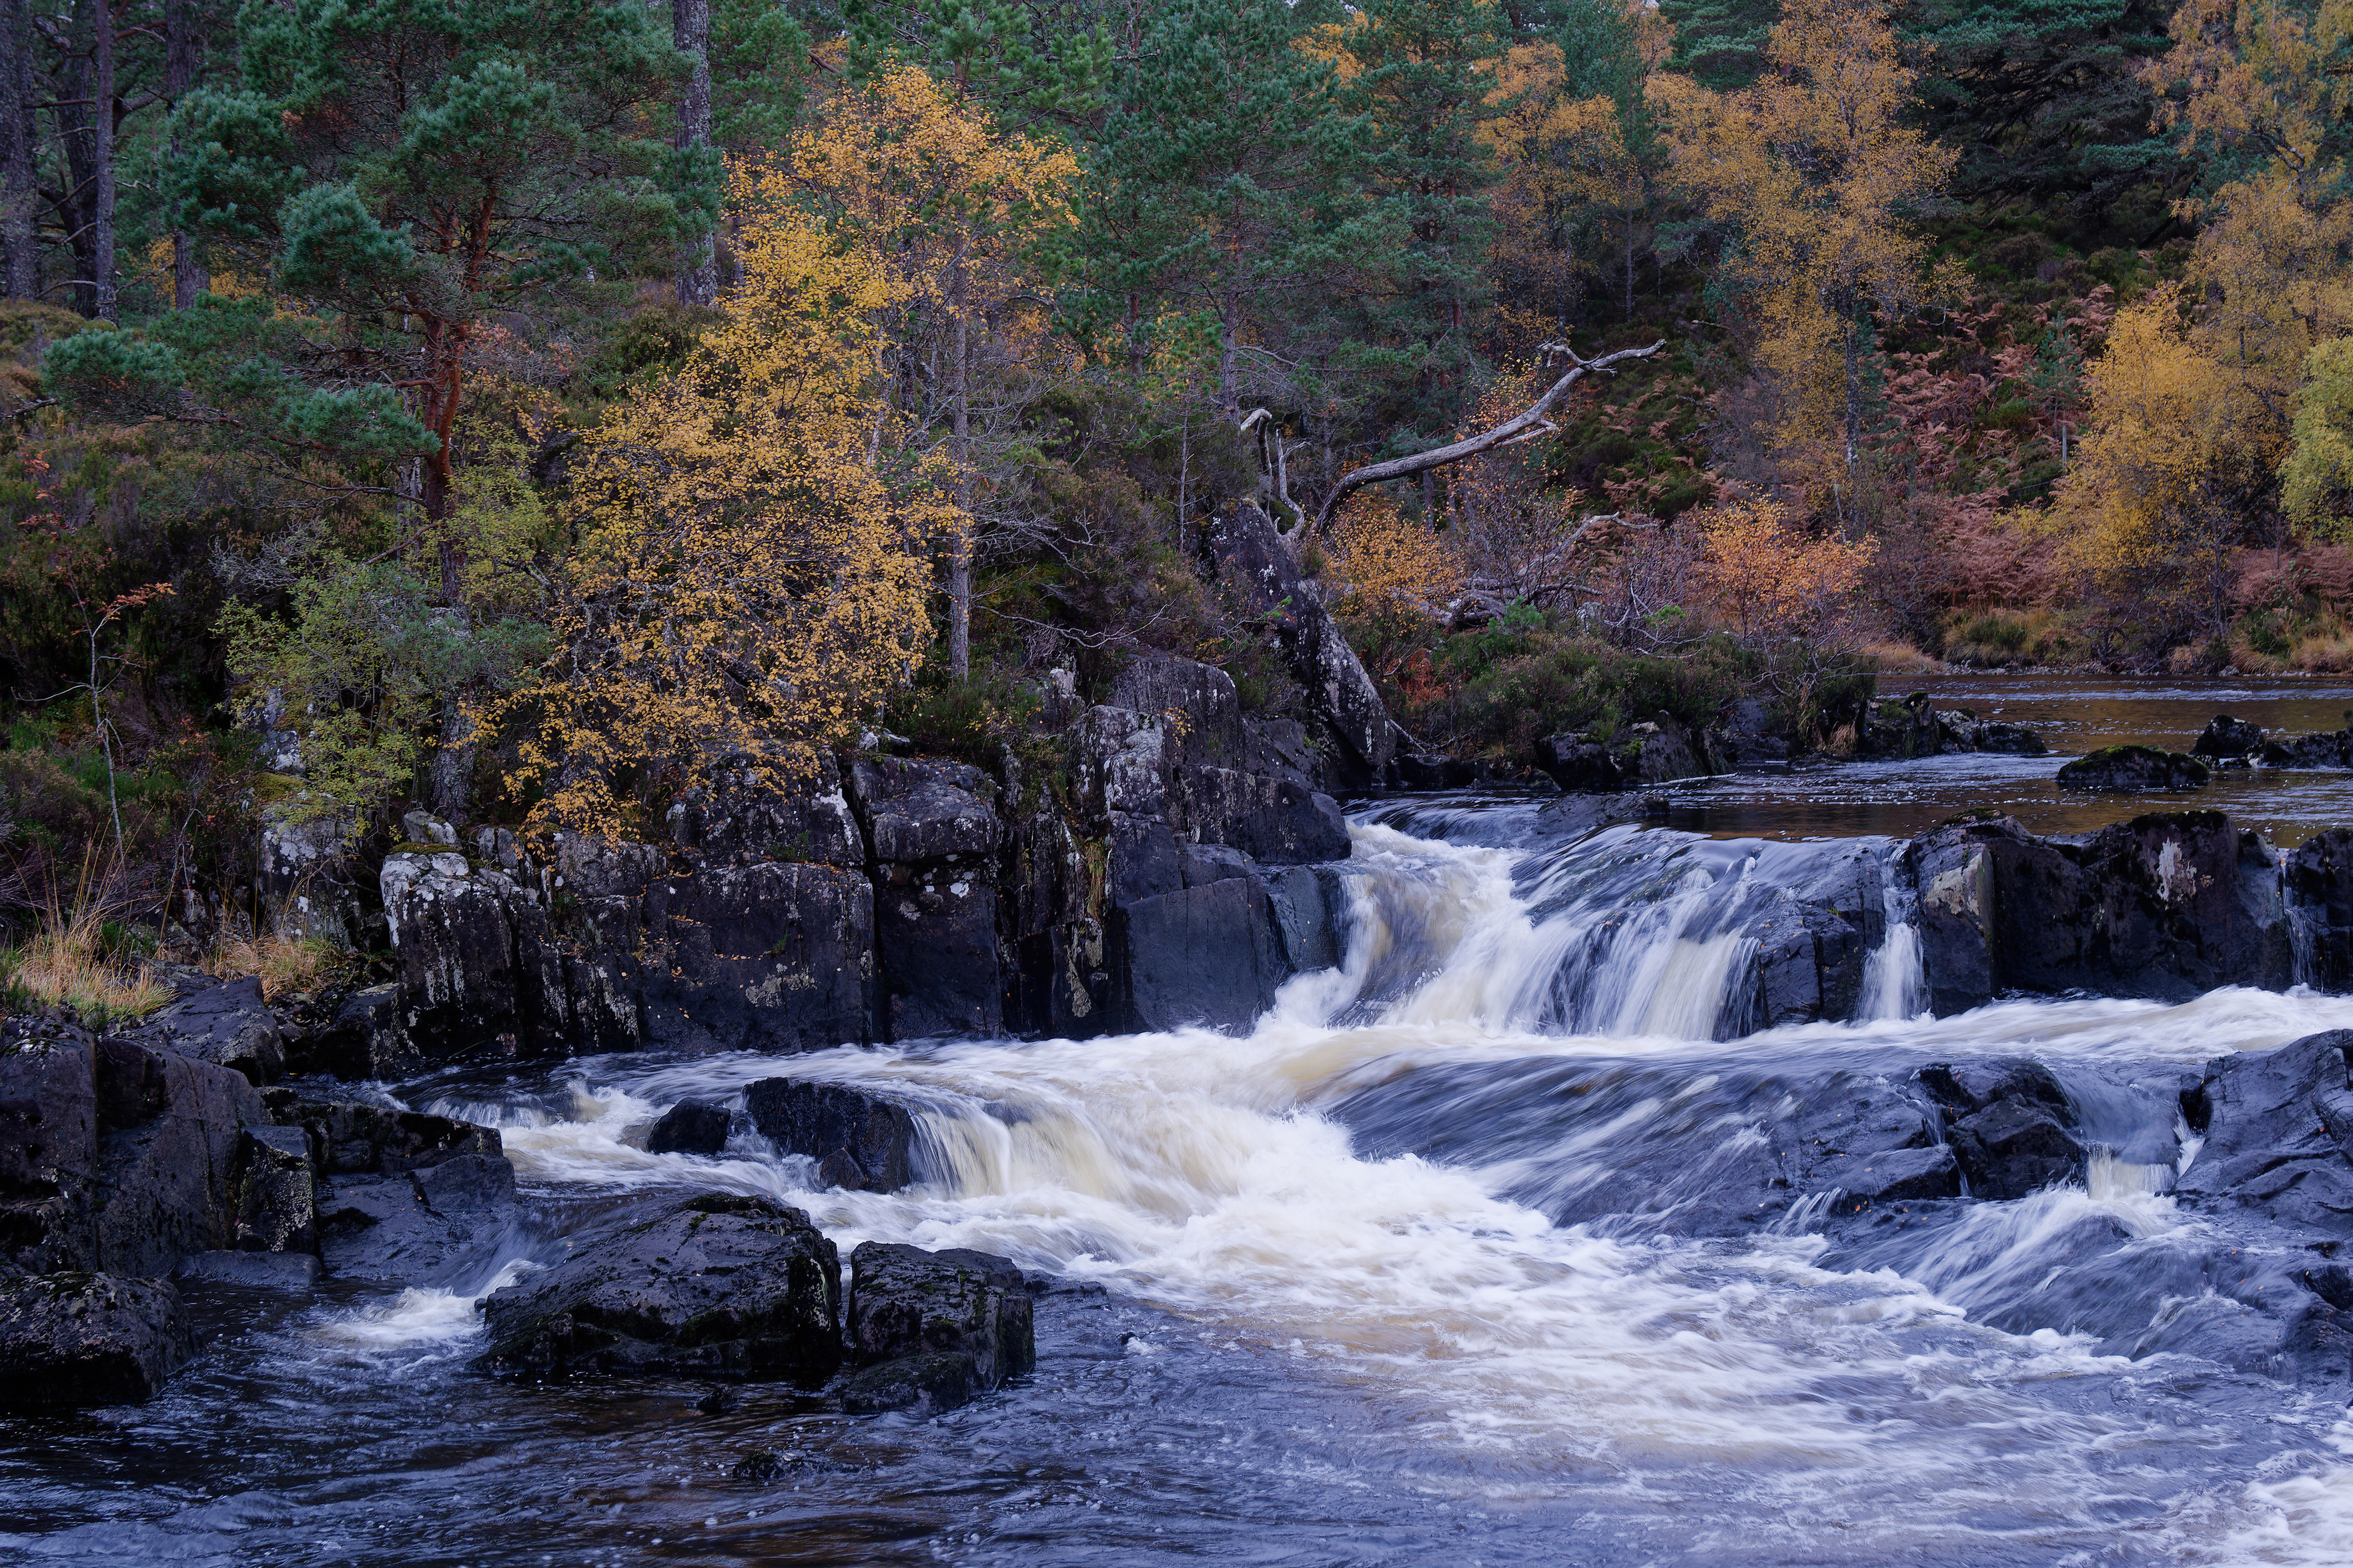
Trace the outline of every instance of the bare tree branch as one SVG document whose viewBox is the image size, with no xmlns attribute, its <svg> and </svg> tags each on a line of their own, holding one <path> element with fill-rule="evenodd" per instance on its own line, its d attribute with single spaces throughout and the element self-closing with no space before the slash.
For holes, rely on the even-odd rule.
<svg viewBox="0 0 2353 1568">
<path fill-rule="evenodd" d="M 1527 409 L 1488 430 L 1441 447 L 1377 464 L 1361 467 L 1343 475 L 1319 508 L 1311 524 L 1293 531 L 1321 532 L 1339 502 L 1356 489 L 1409 477 L 1477 457 L 1512 443 L 1543 434 L 1547 414 L 1577 381 L 1592 372 L 1609 372 L 1620 362 L 1649 357 L 1666 344 L 1663 339 L 1644 348 L 1620 350 L 1588 362 L 1562 344 L 1545 344 L 1546 349 L 1567 354 L 1572 367 Z"/>
</svg>

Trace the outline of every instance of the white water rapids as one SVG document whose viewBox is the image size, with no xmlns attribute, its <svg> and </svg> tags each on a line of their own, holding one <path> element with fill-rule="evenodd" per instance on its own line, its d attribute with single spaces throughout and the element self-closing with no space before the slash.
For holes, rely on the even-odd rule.
<svg viewBox="0 0 2353 1568">
<path fill-rule="evenodd" d="M 1391 1460 L 1382 1483 L 1489 1511 L 1566 1501 L 1620 1542 L 1595 1561 L 1900 1563 L 2341 1563 L 2353 1559 L 2353 1436 L 2340 1407 L 2291 1386 L 2166 1355 L 2128 1362 L 2080 1333 L 2000 1331 L 1981 1317 L 2049 1272 L 2053 1239 L 2094 1221 L 2152 1247 L 2201 1224 L 2163 1194 L 2178 1129 L 2150 1122 L 2153 1152 L 2103 1155 L 2086 1185 L 1973 1206 L 1933 1252 L 1892 1268 L 1839 1264 L 1800 1212 L 1767 1234 L 1707 1240 L 1568 1226 L 1514 1196 L 1528 1174 L 1520 1163 L 1368 1155 L 1336 1110 L 1352 1096 L 1436 1071 L 1577 1060 L 1691 1064 L 1687 1083 L 1600 1123 L 1564 1122 L 1563 1144 L 1597 1167 L 1731 1065 L 1957 1054 L 2030 1054 L 2050 1063 L 2199 1064 L 2353 1023 L 2353 998 L 2225 989 L 2180 1005 L 2108 1000 L 2004 1003 L 1941 1021 L 1921 1014 L 1919 947 L 1892 897 L 1853 1022 L 1797 1026 L 1725 1039 L 1757 946 L 1745 910 L 1870 847 L 1735 845 L 1619 828 L 1535 866 L 1524 852 L 1357 827 L 1354 920 L 1344 969 L 1293 979 L 1253 1031 L 755 1057 L 587 1061 L 561 1093 L 450 1100 L 429 1108 L 498 1124 L 525 1186 L 542 1193 L 697 1187 L 767 1194 L 802 1207 L 844 1247 L 867 1237 L 979 1248 L 1154 1306 L 1292 1365 L 1301 1381 L 1355 1391 Z M 810 1165 L 740 1130 L 723 1158 L 647 1154 L 642 1135 L 664 1107 L 784 1074 L 881 1087 L 922 1107 L 919 1185 L 891 1195 L 816 1190 Z M 336 1321 L 321 1332 L 420 1346 L 470 1331 L 466 1292 L 418 1291 Z"/>
</svg>

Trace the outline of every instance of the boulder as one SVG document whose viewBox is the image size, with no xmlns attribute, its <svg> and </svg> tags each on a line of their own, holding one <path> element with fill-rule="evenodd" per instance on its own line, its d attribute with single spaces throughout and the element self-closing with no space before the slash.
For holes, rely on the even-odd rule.
<svg viewBox="0 0 2353 1568">
<path fill-rule="evenodd" d="M 1987 752 L 2034 756 L 2047 754 L 2048 748 L 2037 733 L 2022 726 L 1994 721 L 1980 721 L 1973 710 L 1936 710 L 1940 752 Z"/>
<path fill-rule="evenodd" d="M 2259 725 L 2226 715 L 2217 715 L 2196 739 L 2190 749 L 2194 755 L 2220 759 L 2232 759 L 2247 757 L 2260 749 L 2264 742 L 2264 732 Z"/>
<path fill-rule="evenodd" d="M 996 787 L 980 770 L 951 762 L 862 758 L 851 771 L 851 796 L 866 829 L 874 868 L 874 936 L 887 1031 L 892 1038 L 997 1033 L 1002 1026 L 1004 984 L 997 940 L 997 855 L 1003 829 L 991 804 Z"/>
<path fill-rule="evenodd" d="M 478 875 L 461 852 L 420 847 L 397 849 L 384 860 L 378 879 L 400 984 L 401 1026 L 411 1039 L 432 1042 L 437 1060 L 482 1051 L 510 1056 L 521 1053 L 528 1026 L 520 1009 L 533 1000 L 522 989 L 512 911 L 520 890 L 504 874 L 486 870 Z"/>
<path fill-rule="evenodd" d="M 869 1242 L 853 1250 L 845 1328 L 850 1360 L 863 1368 L 843 1390 L 845 1408 L 866 1411 L 922 1405 L 930 1413 L 949 1408 L 1036 1367 L 1032 1305 L 1018 1268 L 1004 1258 L 968 1250 L 925 1251 L 910 1246 Z"/>
<path fill-rule="evenodd" d="M 70 1408 L 142 1402 L 155 1394 L 195 1350 L 192 1331 L 176 1290 L 164 1281 L 125 1279 L 101 1273 L 60 1273 L 0 1281 L 0 1405 L 14 1408 Z"/>
<path fill-rule="evenodd" d="M 850 796 L 868 834 L 868 845 L 873 860 L 909 864 L 952 858 L 979 865 L 995 854 L 1002 831 L 992 804 L 996 786 L 979 769 L 954 762 L 887 758 L 860 759 L 850 771 Z"/>
<path fill-rule="evenodd" d="M 2069 762 L 2061 767 L 2056 779 L 2062 788 L 2105 792 L 2158 791 L 2179 792 L 2203 788 L 2211 777 L 2207 766 L 2193 756 L 2138 744 L 2110 746 Z"/>
<path fill-rule="evenodd" d="M 1237 690 L 1229 675 L 1214 667 L 1163 653 L 1145 653 L 1133 659 L 1113 678 L 1108 703 L 1151 719 L 1171 720 L 1175 724 L 1176 762 L 1180 765 L 1245 769 L 1250 766 L 1249 745 Z"/>
<path fill-rule="evenodd" d="M 641 978 L 645 1026 L 652 1042 L 675 1049 L 796 1052 L 869 1041 L 876 1035 L 876 889 L 864 872 L 802 863 L 769 862 L 664 873 L 646 885 L 642 906 L 648 937 L 668 960 L 645 966 Z"/>
<path fill-rule="evenodd" d="M 1114 973 L 1123 983 L 1117 1004 L 1128 1027 L 1150 1032 L 1193 1026 L 1240 1032 L 1271 1005 L 1275 987 L 1283 977 L 1264 897 L 1252 879 L 1227 879 L 1130 901 L 1114 911 L 1107 928 Z"/>
<path fill-rule="evenodd" d="M 95 1237 L 91 1215 L 99 1173 L 99 1129 L 92 1039 L 85 1032 L 61 1026 L 44 1028 L 42 1019 L 6 1019 L 0 1036 L 0 1271 L 88 1269 L 96 1266 Z"/>
<path fill-rule="evenodd" d="M 881 1192 L 896 1191 L 915 1180 L 913 1157 L 916 1131 L 912 1113 L 903 1105 L 842 1085 L 782 1078 L 757 1080 L 745 1090 L 745 1110 L 755 1129 L 782 1152 L 805 1155 L 818 1162 L 818 1178 L 828 1185 Z"/>
<path fill-rule="evenodd" d="M 2019 1099 L 2006 1099 L 1954 1123 L 1947 1132 L 1951 1146 L 1973 1196 L 1995 1199 L 2020 1198 L 2051 1185 L 2082 1178 L 2087 1152 L 2075 1139 L 2062 1113 L 2045 1105 Z"/>
<path fill-rule="evenodd" d="M 2292 936 L 2295 959 L 2294 978 L 2325 991 L 2342 994 L 2353 990 L 2353 829 L 2337 828 L 2313 837 L 2282 857 L 2283 898 Z"/>
<path fill-rule="evenodd" d="M 714 1156 L 723 1151 L 730 1133 L 732 1114 L 726 1106 L 719 1102 L 688 1100 L 672 1106 L 652 1126 L 646 1138 L 647 1152 L 657 1153 L 679 1152 Z"/>
<path fill-rule="evenodd" d="M 1867 759 L 1918 758 L 1938 754 L 1944 749 L 1945 731 L 1926 692 L 1915 691 L 1901 697 L 1876 700 L 1867 709 L 1857 739 L 1857 756 Z"/>
<path fill-rule="evenodd" d="M 315 1180 L 310 1137 L 300 1126 L 246 1127 L 239 1139 L 236 1245 L 239 1250 L 260 1252 L 309 1252 L 316 1248 Z"/>
<path fill-rule="evenodd" d="M 230 1247 L 236 1236 L 238 1161 L 243 1129 L 269 1121 L 258 1090 L 238 1072 L 126 1040 L 97 1041 L 94 1063 L 99 1135 L 93 1240 L 97 1265 L 102 1271 L 138 1278 L 166 1276 L 184 1254 Z"/>
<path fill-rule="evenodd" d="M 492 1293 L 481 1305 L 488 1347 L 477 1364 L 492 1371 L 547 1375 L 586 1371 L 636 1372 L 818 1382 L 830 1376 L 840 1362 L 838 1253 L 801 1211 L 754 1197 L 712 1194 L 691 1199 L 656 1218 L 576 1241 L 564 1262 L 517 1285 Z"/>
<path fill-rule="evenodd" d="M 1704 775 L 1712 771 L 1700 752 L 1689 729 L 1670 715 L 1661 712 L 1651 721 L 1634 724 L 1620 731 L 1617 741 L 1620 766 L 1635 784 L 1651 785 Z"/>
</svg>

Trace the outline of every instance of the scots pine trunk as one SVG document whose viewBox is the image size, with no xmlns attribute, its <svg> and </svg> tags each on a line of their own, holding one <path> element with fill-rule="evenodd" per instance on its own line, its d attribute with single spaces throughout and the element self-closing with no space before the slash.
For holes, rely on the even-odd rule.
<svg viewBox="0 0 2353 1568">
<path fill-rule="evenodd" d="M 174 108 L 195 87 L 201 62 L 201 37 L 195 25 L 195 0 L 165 0 L 166 50 L 165 68 L 165 98 Z M 195 252 L 192 237 L 185 231 L 175 229 L 173 235 L 173 296 L 175 309 L 189 310 L 209 283 L 209 278 Z M 182 151 L 176 135 L 166 154 L 176 160 Z"/>
<path fill-rule="evenodd" d="M 32 37 L 28 0 L 0 0 L 0 292 L 12 299 L 34 299 L 41 291 L 36 231 L 37 194 L 35 172 L 34 89 L 31 67 Z"/>
<path fill-rule="evenodd" d="M 712 131 L 712 100 L 710 54 L 711 14 L 710 0 L 671 0 L 674 45 L 691 65 L 681 89 L 675 143 L 681 151 L 709 146 Z M 676 294 L 681 304 L 709 307 L 717 295 L 717 260 L 712 236 L 704 233 L 682 247 L 678 265 Z"/>
</svg>

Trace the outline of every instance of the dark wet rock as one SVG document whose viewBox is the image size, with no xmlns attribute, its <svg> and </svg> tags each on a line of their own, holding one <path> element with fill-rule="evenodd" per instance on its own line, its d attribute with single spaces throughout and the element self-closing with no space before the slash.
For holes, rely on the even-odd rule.
<svg viewBox="0 0 2353 1568">
<path fill-rule="evenodd" d="M 309 1134 L 300 1126 L 261 1126 L 243 1129 L 238 1153 L 236 1247 L 254 1252 L 309 1252 L 316 1247 L 315 1177 Z"/>
<path fill-rule="evenodd" d="M 651 1153 L 677 1152 L 714 1156 L 723 1150 L 730 1132 L 732 1114 L 725 1105 L 716 1102 L 688 1100 L 672 1106 L 653 1125 L 647 1134 L 646 1148 Z"/>
<path fill-rule="evenodd" d="M 279 1023 L 264 999 L 259 977 L 244 976 L 183 992 L 181 999 L 160 1010 L 127 1037 L 196 1059 L 232 1068 L 259 1088 L 275 1081 L 284 1068 L 283 1039 Z"/>
<path fill-rule="evenodd" d="M 2227 715 L 2217 715 L 2197 738 L 2190 749 L 2194 755 L 2219 759 L 2245 757 L 2256 752 L 2263 743 L 2266 735 L 2259 725 Z"/>
<path fill-rule="evenodd" d="M 2242 833 L 2221 812 L 2154 813 L 2081 838 L 2038 838 L 2007 818 L 1952 825 L 1913 838 L 1902 853 L 1905 874 L 1917 890 L 1923 963 L 1934 1010 L 1941 1016 L 1978 1006 L 2006 990 L 2051 994 L 2073 990 L 2180 1001 L 2225 984 L 2284 987 L 2293 976 L 2293 953 L 2276 856 L 2257 836 Z"/>
<path fill-rule="evenodd" d="M 511 1231 L 516 1219 L 512 1167 L 503 1157 L 468 1153 L 396 1174 L 340 1176 L 322 1184 L 318 1199 L 320 1252 L 328 1268 L 339 1278 L 401 1283 L 448 1282 L 490 1261 Z"/>
<path fill-rule="evenodd" d="M 1282 974 L 1264 898 L 1252 879 L 1227 879 L 1134 900 L 1115 910 L 1107 931 L 1115 970 L 1126 982 L 1118 1000 L 1129 1026 L 1140 1030 L 1163 1030 L 1190 1026 L 1242 1030 L 1270 1006 Z"/>
<path fill-rule="evenodd" d="M 546 1375 L 575 1372 L 652 1372 L 815 1382 L 829 1377 L 840 1361 L 838 1253 L 800 1211 L 753 1197 L 709 1195 L 690 1200 L 656 1219 L 577 1240 L 566 1260 L 521 1284 L 491 1294 L 482 1306 L 488 1348 L 478 1363 L 489 1370 Z"/>
<path fill-rule="evenodd" d="M 289 1042 L 289 1068 L 303 1074 L 325 1074 L 350 1080 L 393 1079 L 410 1075 L 425 1067 L 425 1056 L 411 1044 L 402 1022 L 399 984 L 389 982 L 356 990 L 343 999 L 331 1024 L 312 1034 Z"/>
<path fill-rule="evenodd" d="M 1572 732 L 1538 740 L 1535 748 L 1535 764 L 1564 790 L 1574 793 L 1609 792 L 1625 788 L 1629 781 L 1609 749 L 1579 733 Z"/>
<path fill-rule="evenodd" d="M 951 1408 L 1035 1368 L 1032 1301 L 1018 1267 L 1001 1257 L 965 1250 L 926 1251 L 908 1246 L 866 1242 L 853 1251 L 845 1329 L 851 1360 L 862 1367 L 841 1389 L 845 1408 L 857 1413 L 914 1407 L 927 1414 Z"/>
<path fill-rule="evenodd" d="M 2353 829 L 2337 828 L 2315 836 L 2282 856 L 2283 895 L 2291 929 L 2299 978 L 2319 989 L 2334 993 L 2353 992 Z"/>
<path fill-rule="evenodd" d="M 2193 756 L 2137 744 L 2106 747 L 2065 763 L 2059 771 L 2056 780 L 2062 788 L 2105 792 L 2160 791 L 2178 792 L 2203 788 L 2211 777 L 2207 766 Z"/>
<path fill-rule="evenodd" d="M 849 1087 L 797 1079 L 770 1079 L 754 1082 L 745 1092 L 745 1110 L 755 1129 L 784 1152 L 801 1154 L 819 1161 L 819 1177 L 830 1185 L 881 1192 L 896 1191 L 914 1180 L 912 1152 L 915 1135 L 913 1115 L 905 1106 Z"/>
<path fill-rule="evenodd" d="M 1810 1173 L 1818 1190 L 1831 1193 L 1832 1213 L 1852 1213 L 1894 1202 L 1949 1197 L 1958 1190 L 1957 1158 L 1951 1147 L 1936 1146 L 1890 1150 L 1856 1155 L 1841 1155 L 1820 1161 Z"/>
<path fill-rule="evenodd" d="M 648 967 L 641 978 L 645 1026 L 653 1042 L 679 1049 L 797 1052 L 864 1041 L 874 1037 L 877 889 L 864 872 L 797 863 L 775 862 L 657 875 L 643 887 L 646 934 L 663 943 L 669 963 Z"/>
<path fill-rule="evenodd" d="M 1644 786 L 1703 775 L 1711 772 L 1687 726 L 1662 712 L 1651 721 L 1634 724 L 1620 732 L 1615 742 L 1630 784 Z"/>
<path fill-rule="evenodd" d="M 764 1485 L 773 1481 L 784 1473 L 785 1466 L 781 1457 L 770 1450 L 756 1450 L 744 1454 L 730 1469 L 731 1478 L 738 1481 Z"/>
<path fill-rule="evenodd" d="M 311 1291 L 324 1272 L 320 1258 L 311 1252 L 252 1252 L 230 1250 L 194 1254 L 183 1259 L 173 1275 L 175 1280 L 299 1294 Z"/>
<path fill-rule="evenodd" d="M 1192 830 L 1209 841 L 1237 848 L 1265 866 L 1290 865 L 1346 858 L 1351 849 L 1345 818 L 1332 797 L 1314 791 L 1301 781 L 1203 765 L 1187 769 L 1183 775 L 1184 814 Z"/>
<path fill-rule="evenodd" d="M 2017 1198 L 2057 1184 L 2082 1179 L 2086 1154 L 2061 1114 L 2041 1104 L 2010 1098 L 1955 1122 L 1947 1135 L 1972 1195 L 1994 1199 Z"/>
<path fill-rule="evenodd" d="M 311 1139 L 319 1170 L 329 1175 L 397 1173 L 427 1167 L 467 1154 L 502 1159 L 502 1142 L 496 1129 L 430 1113 L 404 1110 L 385 1100 L 364 1098 L 333 1085 L 307 1081 L 277 1086 L 265 1096 L 269 1111 L 280 1123 L 304 1128 Z"/>
<path fill-rule="evenodd" d="M 733 1391 L 724 1385 L 713 1384 L 694 1405 L 694 1408 L 702 1414 L 719 1415 L 730 1413 L 739 1402 Z"/>
<path fill-rule="evenodd" d="M 2322 1116 L 2321 1099 L 2348 1089 L 2347 1048 L 2353 1046 L 2353 1031 L 2329 1031 L 2265 1052 L 2242 1053 L 2211 1061 L 2190 1106 L 2193 1125 L 2203 1122 L 2206 1141 L 2177 1184 L 2177 1193 L 2212 1204 L 2257 1211 L 2285 1226 L 2337 1237 L 2353 1235 L 2353 1163 Z"/>
<path fill-rule="evenodd" d="M 892 1038 L 994 1033 L 1002 1026 L 1002 984 L 997 949 L 995 858 L 1003 830 L 992 805 L 996 786 L 980 770 L 954 762 L 862 758 L 852 769 L 849 793 L 867 833 L 874 875 L 874 940 L 881 972 L 883 1022 Z"/>
<path fill-rule="evenodd" d="M 1221 510 L 1208 529 L 1204 544 L 1246 613 L 1262 618 L 1273 632 L 1314 710 L 1317 728 L 1331 744 L 1324 748 L 1326 788 L 1362 788 L 1380 782 L 1396 747 L 1396 727 L 1345 636 L 1264 511 L 1246 500 Z"/>
<path fill-rule="evenodd" d="M 1937 713 L 1943 734 L 1942 751 L 2031 756 L 2046 755 L 2049 748 L 2038 733 L 2023 726 L 1998 721 L 1978 721 L 1968 710 Z"/>
<path fill-rule="evenodd" d="M 1108 699 L 1110 705 L 1155 720 L 1174 716 L 1181 721 L 1175 738 L 1178 764 L 1238 769 L 1249 766 L 1249 742 L 1237 689 L 1227 672 L 1198 662 L 1162 653 L 1145 653 L 1135 658 L 1115 676 Z"/>
<path fill-rule="evenodd" d="M 1926 693 L 1915 691 L 1901 697 L 1877 700 L 1867 710 L 1855 743 L 1858 756 L 1868 759 L 1915 758 L 1938 754 L 1944 747 L 1944 731 Z"/>
<path fill-rule="evenodd" d="M 0 1282 L 0 1405 L 16 1408 L 72 1408 L 142 1402 L 154 1395 L 195 1348 L 179 1294 L 165 1281 L 75 1272 L 41 1275 Z"/>
<path fill-rule="evenodd" d="M 2029 1057 L 1983 1058 L 1923 1067 L 1917 1076 L 1950 1118 L 1964 1118 L 2004 1101 L 2021 1101 L 2063 1113 L 2069 1111 L 2069 1101 L 2063 1088 L 2045 1065 Z"/>
</svg>

